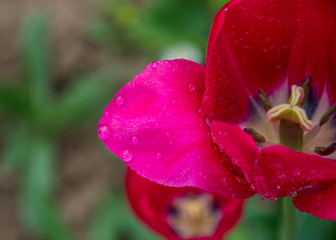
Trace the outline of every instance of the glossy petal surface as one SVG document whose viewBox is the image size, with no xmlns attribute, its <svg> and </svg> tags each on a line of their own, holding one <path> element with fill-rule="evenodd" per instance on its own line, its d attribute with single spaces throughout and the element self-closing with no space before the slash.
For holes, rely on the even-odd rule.
<svg viewBox="0 0 336 240">
<path fill-rule="evenodd" d="M 140 175 L 158 183 L 171 186 L 192 186 L 223 194 L 228 197 L 248 197 L 253 194 L 244 180 L 234 174 L 228 166 L 229 160 L 218 151 L 210 135 L 210 131 L 204 114 L 201 108 L 201 101 L 205 86 L 205 68 L 199 64 L 184 60 L 169 61 L 153 63 L 147 66 L 145 70 L 132 81 L 125 86 L 116 94 L 115 98 L 107 107 L 99 124 L 98 133 L 105 145 Z"/>
<path fill-rule="evenodd" d="M 295 151 L 280 145 L 266 147 L 259 149 L 254 142 L 253 138 L 238 127 L 233 125 L 216 121 L 211 122 L 211 129 L 216 142 L 222 151 L 232 158 L 232 160 L 243 172 L 252 185 L 253 189 L 260 194 L 270 198 L 274 198 L 297 194 L 297 192 L 307 187 L 314 187 L 315 190 L 331 187 L 336 181 L 336 161 L 318 156 Z"/>
<path fill-rule="evenodd" d="M 207 88 L 202 105 L 210 118 L 231 123 L 240 123 L 249 117 L 249 108 L 251 104 L 251 99 L 257 99 L 257 93 L 259 89 L 264 90 L 268 96 L 275 92 L 285 81 L 289 81 L 289 87 L 294 84 L 302 83 L 308 77 L 312 77 L 312 87 L 315 99 L 320 97 L 326 83 L 330 86 L 327 90 L 330 95 L 331 101 L 335 101 L 336 95 L 333 91 L 336 80 L 335 56 L 336 46 L 335 27 L 336 17 L 335 10 L 336 3 L 331 0 L 272 0 L 250 1 L 232 0 L 216 15 L 210 34 L 207 55 Z"/>
<path fill-rule="evenodd" d="M 322 189 L 315 189 L 314 187 L 308 188 L 298 194 L 293 200 L 294 204 L 300 211 L 309 213 L 319 218 L 330 220 L 336 220 L 336 184 L 328 188 Z"/>
<path fill-rule="evenodd" d="M 126 180 L 126 189 L 128 198 L 131 206 L 138 217 L 152 229 L 170 240 L 176 240 L 180 239 L 167 222 L 167 218 L 168 214 L 171 209 L 172 201 L 177 198 L 191 193 L 195 194 L 204 193 L 204 191 L 194 188 L 187 187 L 181 188 L 175 188 L 163 186 L 147 180 L 141 177 L 131 170 L 128 170 Z M 215 194 L 213 194 L 214 199 L 223 215 L 222 219 L 219 224 L 213 236 L 209 237 L 197 238 L 199 240 L 218 240 L 222 239 L 222 236 L 236 224 L 241 215 L 244 201 L 236 199 L 228 199 Z"/>
</svg>

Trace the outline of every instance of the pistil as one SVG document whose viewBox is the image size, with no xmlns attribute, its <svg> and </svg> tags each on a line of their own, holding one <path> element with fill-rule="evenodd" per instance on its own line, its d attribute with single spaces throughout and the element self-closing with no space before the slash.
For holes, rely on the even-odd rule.
<svg viewBox="0 0 336 240">
<path fill-rule="evenodd" d="M 280 121 L 279 131 L 280 139 L 280 143 L 285 146 L 292 148 L 293 150 L 302 151 L 303 145 L 303 130 L 298 123 L 297 123 L 283 119 L 281 120 Z"/>
<path fill-rule="evenodd" d="M 304 130 L 308 131 L 312 129 L 314 125 L 312 121 L 309 120 L 304 109 L 300 107 L 301 103 L 305 98 L 305 92 L 303 88 L 295 85 L 293 85 L 291 89 L 292 89 L 292 93 L 288 102 L 288 104 L 281 104 L 274 107 L 267 112 L 267 117 L 269 121 L 273 122 L 284 119 L 295 123 L 298 123 L 300 127 Z"/>
<path fill-rule="evenodd" d="M 309 120 L 305 111 L 302 107 L 306 101 L 312 79 L 308 78 L 301 86 L 291 85 L 291 94 L 288 103 L 280 104 L 273 107 L 266 94 L 261 89 L 257 92 L 264 108 L 267 113 L 267 117 L 270 122 L 275 122 L 279 121 L 279 140 L 281 144 L 297 151 L 311 151 L 311 149 L 305 149 L 306 144 L 318 135 L 321 129 L 321 127 L 327 123 L 336 110 L 336 103 L 330 107 L 326 113 L 321 118 L 318 125 L 314 126 L 313 122 Z M 328 146 L 319 146 L 315 147 L 314 152 L 319 155 L 324 156 L 330 155 L 336 151 L 336 143 L 332 143 Z M 268 141 L 267 139 L 253 128 L 243 128 L 250 135 L 251 135 L 258 144 L 262 144 Z"/>
</svg>

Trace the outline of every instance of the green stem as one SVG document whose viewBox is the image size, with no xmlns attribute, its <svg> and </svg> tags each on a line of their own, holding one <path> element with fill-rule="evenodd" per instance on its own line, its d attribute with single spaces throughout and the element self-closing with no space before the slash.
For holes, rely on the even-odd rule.
<svg viewBox="0 0 336 240">
<path fill-rule="evenodd" d="M 292 198 L 291 197 L 287 197 L 282 199 L 282 209 L 283 213 L 282 220 L 283 224 L 281 240 L 295 240 L 297 235 L 297 214 L 296 209 L 292 202 Z"/>
</svg>

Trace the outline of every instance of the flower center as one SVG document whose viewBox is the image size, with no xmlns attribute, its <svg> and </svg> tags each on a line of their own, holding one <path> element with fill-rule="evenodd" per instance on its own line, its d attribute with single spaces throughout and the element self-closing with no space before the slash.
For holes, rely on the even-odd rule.
<svg viewBox="0 0 336 240">
<path fill-rule="evenodd" d="M 318 136 L 322 138 L 320 133 L 322 126 L 326 124 L 336 109 L 336 104 L 333 105 L 322 115 L 318 124 L 314 124 L 314 122 L 308 118 L 306 112 L 303 108 L 306 101 L 311 79 L 310 77 L 300 86 L 295 85 L 291 86 L 291 94 L 287 103 L 279 104 L 273 107 L 265 93 L 261 89 L 259 92 L 259 97 L 266 112 L 267 122 L 273 124 L 273 127 L 269 128 L 269 124 L 263 124 L 268 126 L 268 129 L 263 129 L 262 133 L 268 133 L 272 129 L 273 135 L 277 136 L 278 140 L 274 141 L 274 136 L 273 138 L 273 142 L 289 147 L 294 150 L 311 153 L 311 146 L 307 143 L 314 143 L 321 144 L 317 141 L 312 141 L 312 139 L 316 139 Z M 323 138 L 327 139 L 329 145 L 325 147 L 315 146 L 313 150 L 316 154 L 324 156 L 329 155 L 336 151 L 336 143 L 330 143 L 333 139 L 334 129 L 328 129 L 328 127 L 324 130 L 328 131 L 330 130 L 331 134 L 327 134 L 328 136 Z M 253 128 L 244 128 L 245 131 L 252 136 L 257 143 L 263 145 L 270 145 L 271 140 Z M 330 106 L 321 99 L 320 104 Z"/>
<path fill-rule="evenodd" d="M 303 88 L 295 85 L 291 87 L 292 92 L 288 102 L 288 104 L 281 104 L 274 107 L 267 111 L 267 117 L 270 122 L 280 121 L 279 129 L 280 141 L 281 144 L 289 147 L 295 150 L 302 150 L 303 144 L 303 137 L 304 131 L 309 131 L 313 128 L 314 124 L 313 122 L 309 120 L 304 109 L 300 107 L 304 104 L 301 102 L 305 100 L 305 93 Z"/>
<path fill-rule="evenodd" d="M 167 219 L 168 223 L 176 233 L 182 238 L 195 238 L 212 236 L 216 230 L 222 216 L 222 213 L 215 203 L 212 195 L 207 193 L 203 194 L 191 194 L 181 197 L 175 199 L 172 203 L 172 208 L 169 214 Z"/>
</svg>

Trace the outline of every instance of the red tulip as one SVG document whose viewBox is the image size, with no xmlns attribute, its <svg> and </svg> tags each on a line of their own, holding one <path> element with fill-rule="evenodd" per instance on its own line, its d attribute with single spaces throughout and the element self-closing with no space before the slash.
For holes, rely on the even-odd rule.
<svg viewBox="0 0 336 240">
<path fill-rule="evenodd" d="M 99 135 L 106 146 L 140 175 L 158 183 L 174 187 L 191 186 L 220 194 L 225 197 L 246 198 L 256 193 L 271 199 L 293 195 L 294 205 L 300 210 L 314 215 L 320 218 L 336 220 L 336 159 L 335 125 L 332 115 L 335 110 L 336 94 L 336 2 L 332 0 L 232 0 L 216 15 L 210 33 L 205 67 L 187 60 L 176 60 L 152 63 L 130 83 L 123 87 L 106 109 L 99 123 Z"/>
<path fill-rule="evenodd" d="M 236 225 L 241 216 L 243 207 L 244 200 L 238 199 L 231 199 L 225 198 L 217 194 L 207 192 L 194 188 L 189 187 L 179 188 L 168 187 L 157 184 L 141 177 L 133 171 L 128 169 L 126 177 L 126 189 L 129 202 L 135 213 L 147 226 L 167 239 L 172 240 L 188 239 L 189 240 L 218 240 L 223 239 L 223 235 Z"/>
</svg>

